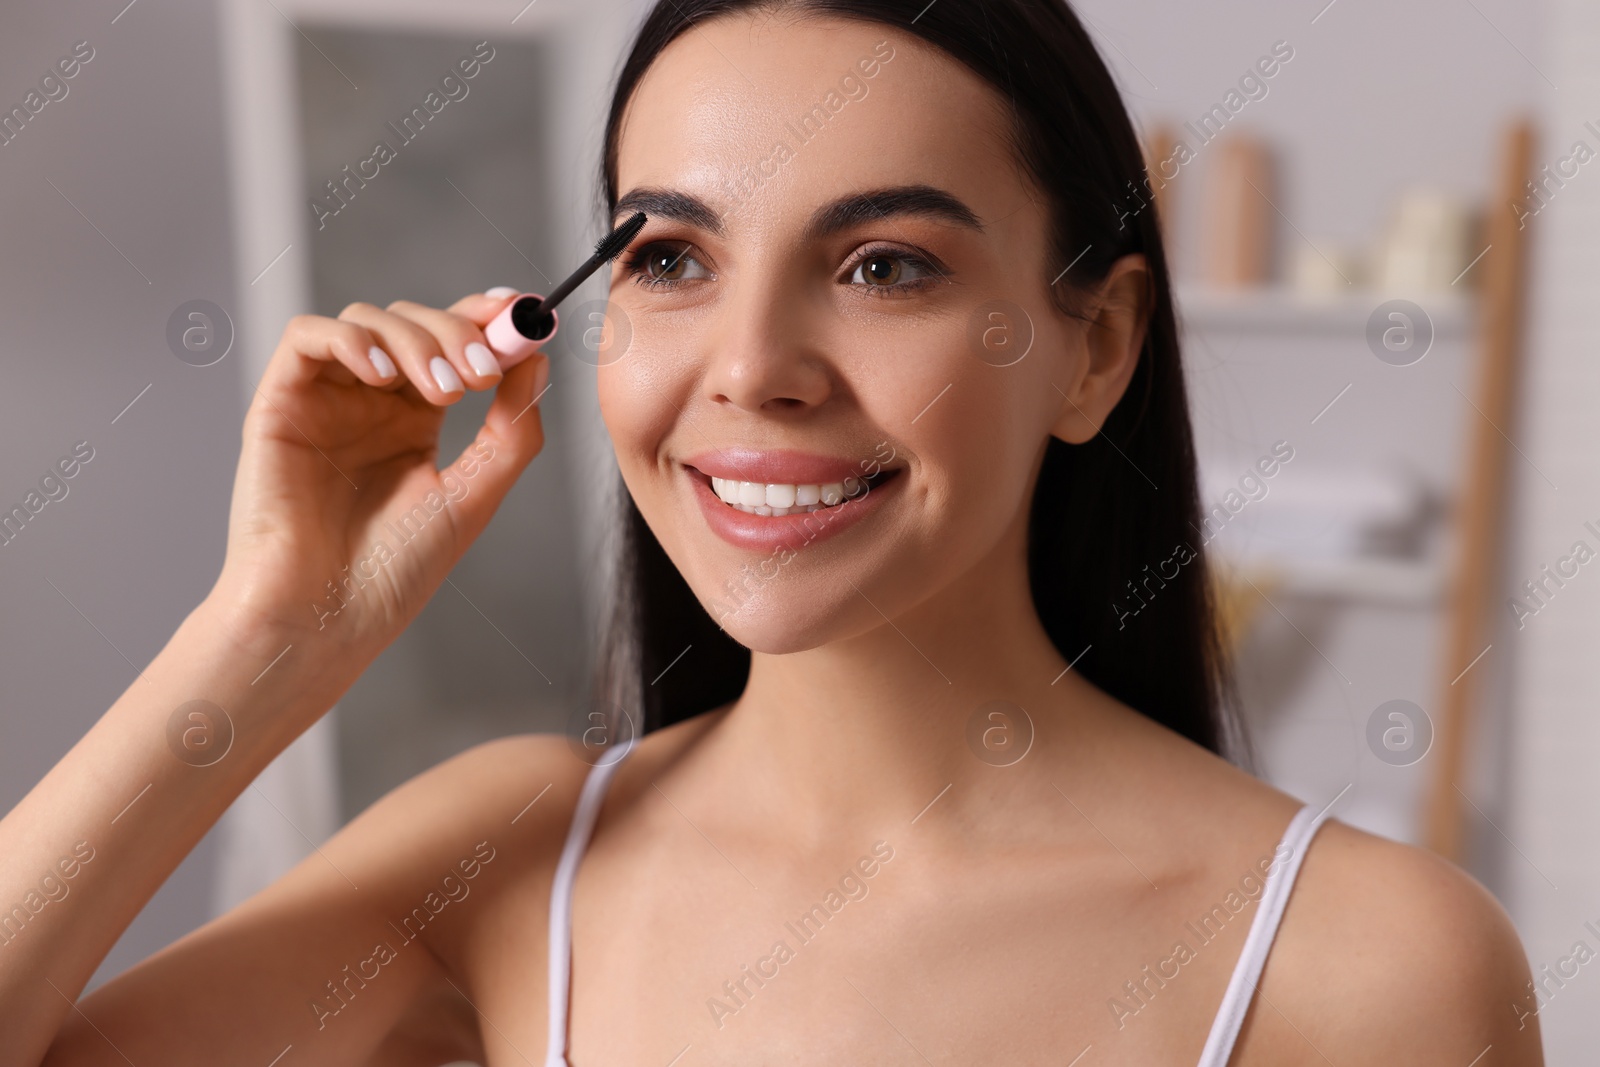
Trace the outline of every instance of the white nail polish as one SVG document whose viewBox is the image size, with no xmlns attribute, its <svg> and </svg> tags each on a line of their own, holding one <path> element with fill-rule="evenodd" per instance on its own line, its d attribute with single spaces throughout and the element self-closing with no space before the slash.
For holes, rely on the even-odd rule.
<svg viewBox="0 0 1600 1067">
<path fill-rule="evenodd" d="M 433 357 L 430 363 L 430 369 L 435 380 L 441 391 L 448 393 L 464 391 L 464 385 L 459 375 L 450 363 L 442 357 Z"/>
<path fill-rule="evenodd" d="M 396 373 L 396 367 L 386 352 L 375 345 L 369 348 L 368 356 L 371 363 L 381 378 L 386 379 L 393 377 Z"/>
<path fill-rule="evenodd" d="M 493 354 L 486 346 L 478 342 L 471 342 L 465 348 L 465 356 L 470 365 L 477 374 L 484 377 L 499 377 L 502 373 L 498 363 Z"/>
<path fill-rule="evenodd" d="M 497 286 L 485 291 L 484 295 L 494 298 L 503 298 L 512 296 L 517 294 L 520 290 L 507 286 Z"/>
</svg>

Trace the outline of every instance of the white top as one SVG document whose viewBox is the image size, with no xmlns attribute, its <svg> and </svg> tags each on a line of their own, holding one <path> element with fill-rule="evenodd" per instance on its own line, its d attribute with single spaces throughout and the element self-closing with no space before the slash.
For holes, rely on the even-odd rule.
<svg viewBox="0 0 1600 1067">
<path fill-rule="evenodd" d="M 1263 892 L 1243 948 L 1206 1041 L 1197 1067 L 1226 1067 L 1246 1015 L 1310 840 L 1328 816 L 1328 808 L 1316 811 L 1309 805 L 1302 807 L 1288 824 L 1277 851 L 1289 848 L 1288 857 L 1267 875 Z M 577 868 L 592 832 L 613 772 L 632 749 L 631 739 L 592 767 L 586 778 L 553 880 L 549 932 L 548 1037 L 545 1067 L 570 1067 L 566 1058 L 571 958 L 571 897 Z"/>
</svg>

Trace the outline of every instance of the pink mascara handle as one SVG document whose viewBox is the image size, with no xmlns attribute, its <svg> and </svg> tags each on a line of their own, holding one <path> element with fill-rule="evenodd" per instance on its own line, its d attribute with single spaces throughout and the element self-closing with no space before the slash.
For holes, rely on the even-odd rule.
<svg viewBox="0 0 1600 1067">
<path fill-rule="evenodd" d="M 502 369 L 507 369 L 525 360 L 554 335 L 559 324 L 558 314 L 554 310 L 538 314 L 537 309 L 543 298 L 540 294 L 526 293 L 514 298 L 484 329 L 485 338 L 490 348 L 499 356 Z"/>
</svg>

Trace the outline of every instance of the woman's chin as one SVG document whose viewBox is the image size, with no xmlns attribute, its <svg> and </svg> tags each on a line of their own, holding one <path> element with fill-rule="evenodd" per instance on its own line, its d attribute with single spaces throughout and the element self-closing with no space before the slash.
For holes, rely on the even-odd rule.
<svg viewBox="0 0 1600 1067">
<path fill-rule="evenodd" d="M 764 596 L 750 599 L 736 606 L 714 603 L 706 604 L 708 612 L 736 642 L 754 652 L 775 655 L 803 652 L 858 633 L 871 627 L 873 621 L 859 616 L 847 601 L 834 600 L 821 604 L 814 599 L 783 596 Z"/>
<path fill-rule="evenodd" d="M 835 638 L 834 628 L 823 621 L 809 622 L 785 616 L 781 610 L 773 611 L 770 607 L 764 610 L 749 608 L 734 611 L 719 620 L 721 626 L 736 642 L 752 651 L 770 655 L 780 655 L 801 652 L 824 645 Z"/>
</svg>

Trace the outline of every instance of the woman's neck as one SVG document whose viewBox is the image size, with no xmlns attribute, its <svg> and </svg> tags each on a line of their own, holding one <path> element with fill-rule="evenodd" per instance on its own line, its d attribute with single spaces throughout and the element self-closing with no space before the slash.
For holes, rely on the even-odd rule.
<svg viewBox="0 0 1600 1067">
<path fill-rule="evenodd" d="M 796 822 L 788 828 L 797 835 L 823 838 L 843 821 L 866 823 L 909 822 L 949 784 L 951 795 L 970 794 L 962 785 L 979 781 L 992 791 L 995 766 L 980 759 L 969 743 L 969 723 L 992 701 L 1007 700 L 1025 709 L 1036 734 L 1045 735 L 1088 698 L 1086 687 L 1051 643 L 1036 614 L 1027 580 L 1025 525 L 1020 520 L 995 549 L 952 583 L 890 621 L 873 606 L 878 623 L 861 633 L 802 652 L 782 655 L 754 653 L 747 688 L 716 731 L 721 752 L 757 774 Z M 860 591 L 870 604 L 884 595 L 865 587 Z"/>
</svg>

